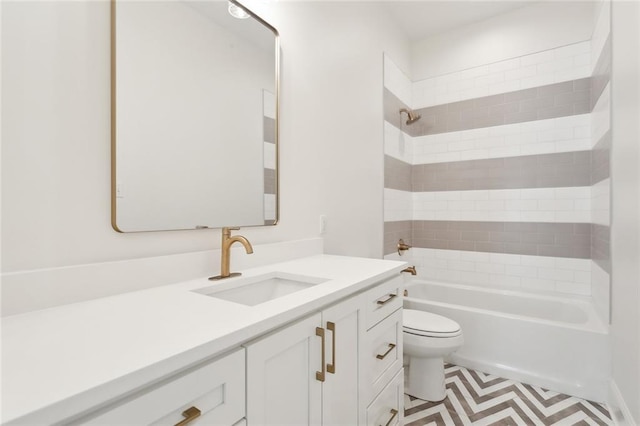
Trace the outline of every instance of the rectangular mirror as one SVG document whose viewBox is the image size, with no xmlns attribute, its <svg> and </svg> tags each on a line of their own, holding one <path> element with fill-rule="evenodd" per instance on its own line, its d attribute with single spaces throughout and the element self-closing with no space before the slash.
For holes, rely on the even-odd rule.
<svg viewBox="0 0 640 426">
<path fill-rule="evenodd" d="M 272 225 L 278 220 L 278 68 L 279 58 L 278 33 L 274 28 L 236 2 L 218 1 L 112 1 L 112 225 L 118 232 L 128 232 Z"/>
</svg>

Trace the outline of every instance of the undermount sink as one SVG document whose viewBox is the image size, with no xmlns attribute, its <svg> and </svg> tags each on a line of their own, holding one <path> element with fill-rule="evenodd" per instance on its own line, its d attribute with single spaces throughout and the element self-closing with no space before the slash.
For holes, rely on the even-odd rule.
<svg viewBox="0 0 640 426">
<path fill-rule="evenodd" d="M 325 278 L 313 277 L 276 272 L 273 272 L 268 274 L 252 277 L 243 278 L 226 283 L 222 283 L 201 289 L 194 290 L 194 292 L 220 299 L 248 306 L 253 306 L 273 300 L 314 286 L 329 280 Z"/>
</svg>

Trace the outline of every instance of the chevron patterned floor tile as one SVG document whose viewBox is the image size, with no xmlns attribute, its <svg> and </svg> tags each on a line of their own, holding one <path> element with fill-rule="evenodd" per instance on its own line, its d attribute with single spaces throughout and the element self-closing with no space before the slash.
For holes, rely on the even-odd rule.
<svg viewBox="0 0 640 426">
<path fill-rule="evenodd" d="M 405 395 L 405 426 L 421 426 L 425 425 L 446 426 L 486 425 L 499 426 L 521 425 L 530 426 L 567 426 L 614 425 L 607 410 L 600 404 L 545 390 L 541 388 L 486 374 L 450 364 L 445 364 L 446 399 L 441 402 L 429 402 Z"/>
</svg>

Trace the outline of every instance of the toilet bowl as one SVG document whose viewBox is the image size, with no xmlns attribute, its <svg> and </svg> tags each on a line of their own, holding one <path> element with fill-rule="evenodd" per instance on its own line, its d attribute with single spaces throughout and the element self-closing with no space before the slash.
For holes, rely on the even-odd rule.
<svg viewBox="0 0 640 426">
<path fill-rule="evenodd" d="M 463 343 L 463 337 L 461 327 L 454 321 L 442 316 L 422 311 L 403 309 L 403 345 L 404 353 L 409 359 L 409 376 L 406 393 L 414 397 L 428 401 L 442 401 L 445 397 L 444 357 L 456 351 Z"/>
</svg>

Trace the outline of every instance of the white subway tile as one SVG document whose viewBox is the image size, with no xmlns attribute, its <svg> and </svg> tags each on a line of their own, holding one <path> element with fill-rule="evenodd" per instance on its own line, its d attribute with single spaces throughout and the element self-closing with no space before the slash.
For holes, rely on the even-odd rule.
<svg viewBox="0 0 640 426">
<path fill-rule="evenodd" d="M 590 285 L 582 284 L 583 283 L 568 282 L 556 281 L 556 292 L 577 295 L 589 296 L 591 293 L 591 289 Z"/>
<path fill-rule="evenodd" d="M 480 87 L 484 88 L 488 90 L 488 88 L 491 84 L 500 83 L 505 81 L 505 72 L 496 72 L 475 78 L 474 82 L 476 87 Z"/>
<path fill-rule="evenodd" d="M 531 278 L 537 278 L 538 274 L 538 268 L 530 266 L 518 265 L 506 265 L 505 270 L 505 274 L 508 275 Z"/>
<path fill-rule="evenodd" d="M 537 53 L 523 56 L 521 60 L 522 65 L 525 66 L 534 65 L 551 61 L 554 59 L 554 54 L 553 50 L 548 50 Z"/>
<path fill-rule="evenodd" d="M 521 64 L 521 60 L 518 56 L 518 58 L 511 59 L 493 63 L 489 65 L 489 73 L 491 73 L 511 70 L 515 69 L 520 68 Z"/>
<path fill-rule="evenodd" d="M 536 292 L 551 292 L 555 291 L 555 281 L 551 280 L 547 280 L 535 278 L 530 278 L 524 277 L 521 281 L 521 285 L 523 290 L 530 290 Z"/>
<path fill-rule="evenodd" d="M 556 216 L 553 211 L 522 211 L 521 214 L 521 221 L 530 222 L 556 222 Z"/>
<path fill-rule="evenodd" d="M 580 67 L 589 66 L 590 68 L 591 62 L 591 52 L 587 52 L 585 53 L 579 54 L 573 57 L 573 66 L 576 67 Z"/>
<path fill-rule="evenodd" d="M 570 211 L 574 210 L 574 201 L 565 199 L 556 199 L 554 200 L 540 200 L 538 203 L 538 209 L 548 211 Z"/>
<path fill-rule="evenodd" d="M 574 271 L 574 281 L 577 283 L 587 284 L 591 285 L 591 271 Z"/>
<path fill-rule="evenodd" d="M 507 265 L 517 265 L 521 264 L 521 256 L 519 255 L 508 254 L 496 253 L 491 253 L 490 258 L 492 263 L 495 263 Z"/>
<path fill-rule="evenodd" d="M 563 258 L 553 258 L 549 257 L 551 258 L 547 258 L 553 260 L 556 268 L 564 269 L 568 269 L 576 271 L 591 271 L 591 260 L 587 259 Z"/>
<path fill-rule="evenodd" d="M 521 192 L 521 198 L 524 199 L 549 200 L 556 198 L 555 197 L 555 190 L 551 188 L 535 188 L 529 189 Z"/>
<path fill-rule="evenodd" d="M 385 87 L 400 99 L 404 103 L 410 105 L 412 104 L 412 82 L 388 56 L 384 54 L 384 83 Z"/>
<path fill-rule="evenodd" d="M 591 222 L 591 210 L 574 210 L 573 212 L 559 211 L 555 211 L 555 222 L 566 222 L 587 223 Z"/>
<path fill-rule="evenodd" d="M 474 262 L 461 260 L 449 260 L 447 264 L 448 268 L 455 269 L 461 271 L 474 271 L 476 270 Z"/>
<path fill-rule="evenodd" d="M 490 282 L 490 275 L 485 273 L 477 272 L 463 271 L 459 271 L 459 278 L 462 283 L 475 285 L 486 284 Z"/>
<path fill-rule="evenodd" d="M 521 264 L 527 266 L 539 268 L 550 268 L 561 267 L 556 262 L 556 258 L 543 256 L 527 256 L 523 255 L 521 259 Z M 571 269 L 570 267 L 566 269 Z"/>
<path fill-rule="evenodd" d="M 555 152 L 556 146 L 554 142 L 545 142 L 543 143 L 531 144 L 523 145 L 521 148 L 521 155 L 535 155 Z"/>
<path fill-rule="evenodd" d="M 506 189 L 502 190 L 498 190 L 486 191 L 489 195 L 490 199 L 505 200 L 519 200 L 521 197 L 521 190 L 517 189 Z"/>
<path fill-rule="evenodd" d="M 521 277 L 516 276 L 495 274 L 490 274 L 490 284 L 501 287 L 517 288 L 521 286 Z"/>
<path fill-rule="evenodd" d="M 570 282 L 574 281 L 574 273 L 575 271 L 567 269 L 549 268 L 538 268 L 538 277 L 544 279 L 548 279 L 558 281 L 565 281 Z"/>
<path fill-rule="evenodd" d="M 496 263 L 476 262 L 476 271 L 493 274 L 504 274 L 506 266 L 503 264 Z"/>
<path fill-rule="evenodd" d="M 522 88 L 520 80 L 515 80 L 511 81 L 506 79 L 504 82 L 489 84 L 489 93 L 496 93 L 516 91 Z"/>
<path fill-rule="evenodd" d="M 490 254 L 484 252 L 464 251 L 460 251 L 460 259 L 462 260 L 479 263 L 488 262 L 490 261 Z"/>
</svg>

